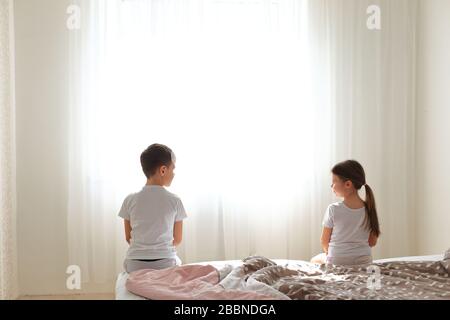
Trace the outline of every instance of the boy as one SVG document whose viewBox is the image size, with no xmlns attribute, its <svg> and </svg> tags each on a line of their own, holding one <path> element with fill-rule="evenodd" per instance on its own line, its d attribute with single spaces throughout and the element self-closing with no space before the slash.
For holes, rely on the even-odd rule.
<svg viewBox="0 0 450 320">
<path fill-rule="evenodd" d="M 170 186 L 174 177 L 175 161 L 175 156 L 171 149 L 161 144 L 153 144 L 142 153 L 140 159 L 143 171 L 148 181 L 141 191 L 129 195 L 124 201 L 119 214 L 124 220 L 126 241 L 130 244 L 124 263 L 124 268 L 128 273 L 142 269 L 162 269 L 174 266 L 181 262 L 176 253 L 176 247 L 182 242 L 182 233 L 183 221 L 187 216 L 183 205 L 179 197 L 167 191 L 164 187 Z"/>
</svg>

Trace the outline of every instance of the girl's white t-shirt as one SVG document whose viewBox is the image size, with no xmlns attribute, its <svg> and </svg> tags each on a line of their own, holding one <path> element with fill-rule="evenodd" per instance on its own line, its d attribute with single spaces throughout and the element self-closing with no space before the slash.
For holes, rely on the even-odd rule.
<svg viewBox="0 0 450 320">
<path fill-rule="evenodd" d="M 179 197 L 171 193 L 161 186 L 153 186 L 146 185 L 140 192 L 134 193 L 126 197 L 120 210 L 119 216 L 129 221 L 132 227 L 130 245 L 127 254 L 127 259 L 140 260 L 147 260 L 169 258 L 176 258 L 176 249 L 173 245 L 173 231 L 175 222 L 184 220 L 187 216 L 183 205 Z"/>
<path fill-rule="evenodd" d="M 370 232 L 366 227 L 365 221 L 366 217 L 366 212 L 365 208 L 355 209 L 350 209 L 342 202 L 338 202 L 333 204 L 332 204 L 327 208 L 323 222 L 323 226 L 329 228 L 333 228 L 329 245 L 328 254 L 329 257 L 350 257 L 371 256 L 371 249 L 368 243 Z"/>
</svg>

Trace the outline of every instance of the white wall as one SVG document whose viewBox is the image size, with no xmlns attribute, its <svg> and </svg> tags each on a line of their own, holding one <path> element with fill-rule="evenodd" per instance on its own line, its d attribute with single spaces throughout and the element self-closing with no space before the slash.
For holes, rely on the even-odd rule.
<svg viewBox="0 0 450 320">
<path fill-rule="evenodd" d="M 417 239 L 416 244 L 418 254 L 432 254 L 450 248 L 450 125 L 450 0 L 421 0 L 419 8 L 418 45 L 417 108 L 417 177 L 416 181 L 417 195 Z"/>
</svg>

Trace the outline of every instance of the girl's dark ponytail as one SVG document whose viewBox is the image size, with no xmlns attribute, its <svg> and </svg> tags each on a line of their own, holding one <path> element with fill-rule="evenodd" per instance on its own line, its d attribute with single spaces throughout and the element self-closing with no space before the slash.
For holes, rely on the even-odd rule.
<svg viewBox="0 0 450 320">
<path fill-rule="evenodd" d="M 366 183 L 366 179 L 364 170 L 360 163 L 354 160 L 349 160 L 339 163 L 332 168 L 332 173 L 338 176 L 343 181 L 351 181 L 356 190 L 360 190 L 365 185 L 366 197 L 365 205 L 366 211 L 366 219 L 365 223 L 368 230 L 378 237 L 381 234 L 380 229 L 377 213 L 374 195 L 372 190 Z"/>
<path fill-rule="evenodd" d="M 374 195 L 372 190 L 369 185 L 365 184 L 366 198 L 365 205 L 367 213 L 367 226 L 375 236 L 379 237 L 380 233 L 380 228 L 379 224 Z"/>
</svg>

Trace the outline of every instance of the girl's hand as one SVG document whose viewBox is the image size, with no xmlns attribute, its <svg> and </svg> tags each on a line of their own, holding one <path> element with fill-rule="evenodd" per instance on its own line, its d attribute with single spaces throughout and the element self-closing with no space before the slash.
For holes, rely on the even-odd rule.
<svg viewBox="0 0 450 320">
<path fill-rule="evenodd" d="M 330 242 L 333 228 L 330 228 L 324 227 L 322 233 L 321 240 L 321 244 L 323 249 L 326 254 L 327 256 L 328 254 L 329 242 Z"/>
<path fill-rule="evenodd" d="M 326 255 L 322 253 L 323 254 L 320 254 L 314 257 L 310 260 L 311 263 L 320 264 L 325 264 L 326 262 Z"/>
<path fill-rule="evenodd" d="M 369 237 L 368 242 L 370 247 L 375 247 L 377 243 L 378 238 L 375 234 L 371 233 Z"/>
</svg>

